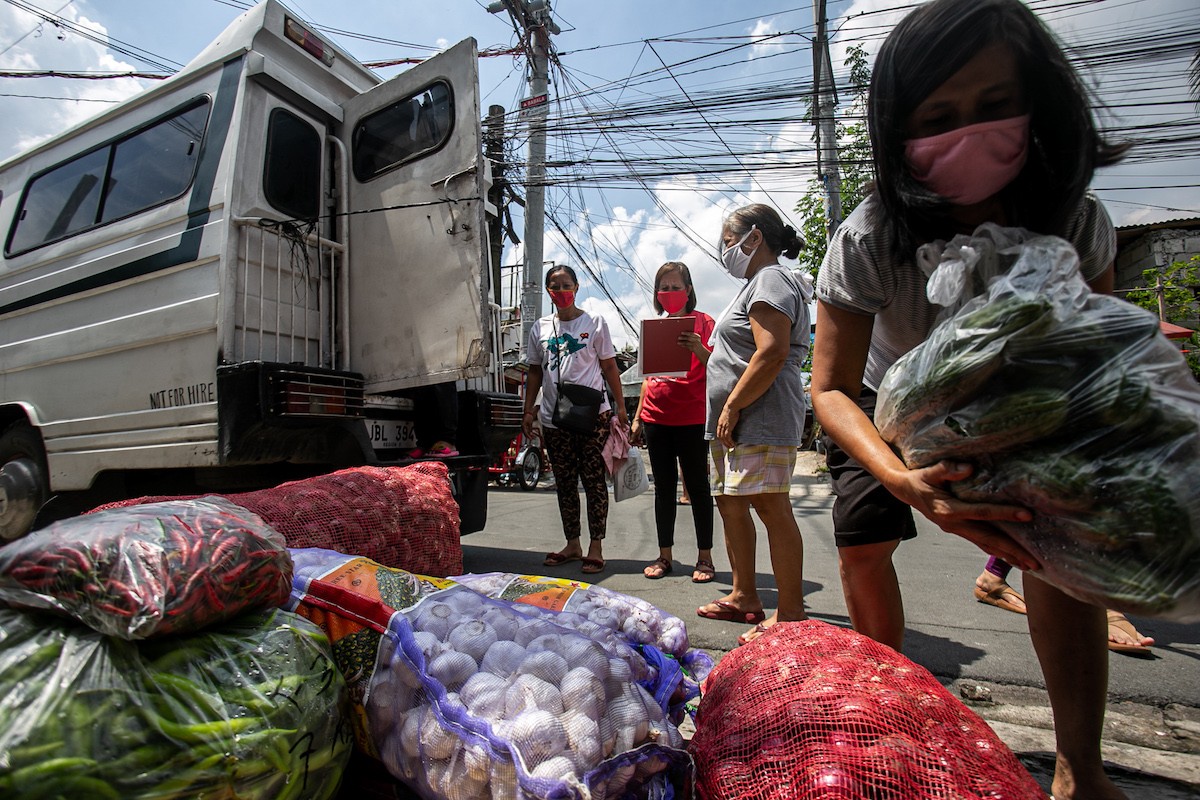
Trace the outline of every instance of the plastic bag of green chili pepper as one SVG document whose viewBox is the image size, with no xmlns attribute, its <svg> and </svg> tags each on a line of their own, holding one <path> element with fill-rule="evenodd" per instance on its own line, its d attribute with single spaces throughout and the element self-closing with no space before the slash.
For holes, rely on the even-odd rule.
<svg viewBox="0 0 1200 800">
<path fill-rule="evenodd" d="M 290 594 L 292 563 L 283 538 L 255 514 L 223 498 L 212 496 L 125 507 L 63 520 L 0 548 L 0 601 L 18 608 L 41 609 L 70 616 L 102 633 L 126 639 L 193 632 L 249 610 L 282 606 Z"/>
<path fill-rule="evenodd" d="M 0 608 L 0 796 L 12 800 L 59 797 L 98 800 L 161 800 L 204 797 L 246 800 L 321 800 L 335 796 L 353 745 L 345 724 L 346 685 L 334 664 L 326 635 L 302 617 L 280 610 L 250 613 L 203 633 L 136 643 L 108 637 L 61 619 Z"/>
</svg>

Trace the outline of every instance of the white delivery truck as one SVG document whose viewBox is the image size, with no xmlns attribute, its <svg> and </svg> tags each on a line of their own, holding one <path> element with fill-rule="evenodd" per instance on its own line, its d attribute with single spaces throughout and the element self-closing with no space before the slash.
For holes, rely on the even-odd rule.
<svg viewBox="0 0 1200 800">
<path fill-rule="evenodd" d="M 192 62 L 168 80 L 0 165 L 0 229 L 6 237 L 0 262 L 0 536 L 7 538 L 107 500 L 144 494 L 247 490 L 353 465 L 405 463 L 412 440 L 410 389 L 453 381 L 459 391 L 458 457 L 447 458 L 466 533 L 484 527 L 488 466 L 520 428 L 520 400 L 503 391 L 494 305 L 490 303 L 485 193 L 490 174 L 482 155 L 476 44 L 469 39 L 385 82 L 343 51 L 320 38 L 276 0 L 267 0 L 240 16 Z"/>
</svg>

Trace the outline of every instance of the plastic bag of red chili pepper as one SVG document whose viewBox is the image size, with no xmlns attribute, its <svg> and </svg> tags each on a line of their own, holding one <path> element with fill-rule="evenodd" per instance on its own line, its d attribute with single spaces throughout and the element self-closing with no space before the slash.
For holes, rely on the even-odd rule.
<svg viewBox="0 0 1200 800">
<path fill-rule="evenodd" d="M 194 632 L 249 610 L 276 607 L 288 600 L 293 565 L 282 536 L 249 511 L 217 496 L 183 501 L 171 501 L 120 508 L 60 521 L 0 548 L 0 601 L 15 607 L 46 610 L 70 616 L 101 633 L 131 640 L 161 635 Z"/>
</svg>

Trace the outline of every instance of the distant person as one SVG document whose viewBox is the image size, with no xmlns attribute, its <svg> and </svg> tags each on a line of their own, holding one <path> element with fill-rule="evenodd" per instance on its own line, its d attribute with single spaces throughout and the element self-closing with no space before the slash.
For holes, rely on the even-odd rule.
<svg viewBox="0 0 1200 800">
<path fill-rule="evenodd" d="M 556 310 L 536 321 L 531 328 L 527 348 L 529 366 L 524 395 L 523 433 L 529 441 L 535 437 L 535 416 L 542 429 L 542 439 L 554 468 L 556 495 L 567 546 L 545 556 L 543 566 L 556 566 L 581 560 L 583 574 L 601 573 L 606 565 L 603 555 L 609 501 L 603 448 L 610 431 L 610 418 L 614 410 L 621 424 L 628 425 L 613 342 L 604 318 L 590 315 L 575 304 L 579 284 L 574 270 L 568 266 L 552 266 L 545 275 L 545 287 Z M 585 434 L 558 428 L 552 423 L 560 384 L 566 382 L 586 386 L 602 392 L 606 384 L 610 393 L 602 398 L 593 430 Z M 581 512 L 578 485 L 582 481 L 587 504 L 587 518 L 590 541 L 586 556 L 581 545 Z M 541 405 L 534 407 L 541 389 Z"/>
<path fill-rule="evenodd" d="M 1126 797 L 1105 774 L 1100 747 L 1107 688 L 1104 609 L 1076 600 L 1037 576 L 1038 561 L 993 523 L 1030 521 L 1030 510 L 1007 504 L 962 502 L 949 491 L 948 484 L 971 476 L 972 465 L 951 460 L 911 470 L 881 437 L 872 420 L 883 374 L 903 355 L 927 339 L 941 310 L 926 298 L 926 278 L 914 259 L 919 245 L 973 232 L 985 222 L 1066 237 L 1078 251 L 1082 276 L 1097 293 L 1112 290 L 1116 235 L 1110 217 L 1088 188 L 1096 167 L 1117 163 L 1125 148 L 1107 143 L 1096 128 L 1089 94 L 1051 31 L 1021 0 L 931 0 L 911 10 L 884 40 L 875 61 L 867 107 L 875 179 L 872 191 L 835 231 L 818 276 L 818 312 L 811 385 L 813 405 L 829 444 L 827 462 L 835 495 L 833 521 L 843 587 L 851 622 L 857 631 L 899 650 L 905 634 L 904 608 L 892 555 L 902 541 L 917 536 L 913 508 L 938 526 L 1023 569 L 1029 628 L 1053 709 L 1057 743 L 1053 796 L 1058 800 L 1112 800 Z"/>
<path fill-rule="evenodd" d="M 682 262 L 666 262 L 656 273 L 653 304 L 656 311 L 672 316 L 693 318 L 693 330 L 680 335 L 678 345 L 692 352 L 691 361 L 686 375 L 681 377 L 646 376 L 631 429 L 633 443 L 646 442 L 655 490 L 655 517 L 659 557 L 642 571 L 646 578 L 657 579 L 671 573 L 676 515 L 676 477 L 681 474 L 685 495 L 694 499 L 691 505 L 698 550 L 692 581 L 696 583 L 710 583 L 716 576 L 712 556 L 713 534 L 713 505 L 708 470 L 709 447 L 704 435 L 706 367 L 710 352 L 707 343 L 715 326 L 712 316 L 695 310 L 696 296 L 689 270 Z"/>
<path fill-rule="evenodd" d="M 974 593 L 977 601 L 1019 614 L 1027 614 L 1024 596 L 1007 583 L 1007 579 L 1012 567 L 1002 559 L 993 556 L 988 559 L 983 572 L 976 579 Z M 1153 638 L 1142 635 L 1125 615 L 1113 610 L 1107 610 L 1106 617 L 1108 628 L 1108 649 L 1114 652 L 1144 657 L 1152 657 L 1151 646 L 1155 643 Z"/>
<path fill-rule="evenodd" d="M 779 264 L 779 257 L 795 258 L 803 244 L 793 227 L 785 224 L 776 211 L 766 205 L 754 204 L 735 210 L 724 222 L 721 235 L 723 267 L 735 278 L 746 281 L 715 325 L 713 350 L 708 362 L 706 433 L 714 465 L 714 494 L 724 527 L 725 539 L 733 576 L 732 592 L 696 610 L 701 617 L 750 623 L 755 627 L 738 637 L 740 645 L 753 640 L 777 621 L 806 620 L 803 598 L 803 544 L 790 501 L 790 486 L 798 448 L 802 440 L 806 408 L 801 370 L 809 346 L 811 283 L 807 276 Z M 756 586 L 754 510 L 766 529 L 778 596 L 777 611 L 767 618 Z"/>
</svg>

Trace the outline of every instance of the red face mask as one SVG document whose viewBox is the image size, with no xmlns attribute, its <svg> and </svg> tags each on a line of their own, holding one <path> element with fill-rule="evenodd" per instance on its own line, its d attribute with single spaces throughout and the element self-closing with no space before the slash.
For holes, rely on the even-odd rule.
<svg viewBox="0 0 1200 800">
<path fill-rule="evenodd" d="M 686 307 L 689 298 L 688 291 L 672 290 L 674 291 L 658 291 L 655 296 L 662 308 L 669 314 L 674 314 L 682 310 Z"/>
<path fill-rule="evenodd" d="M 575 290 L 548 290 L 552 302 L 557 308 L 562 309 L 569 308 L 574 304 L 575 298 Z"/>
</svg>

